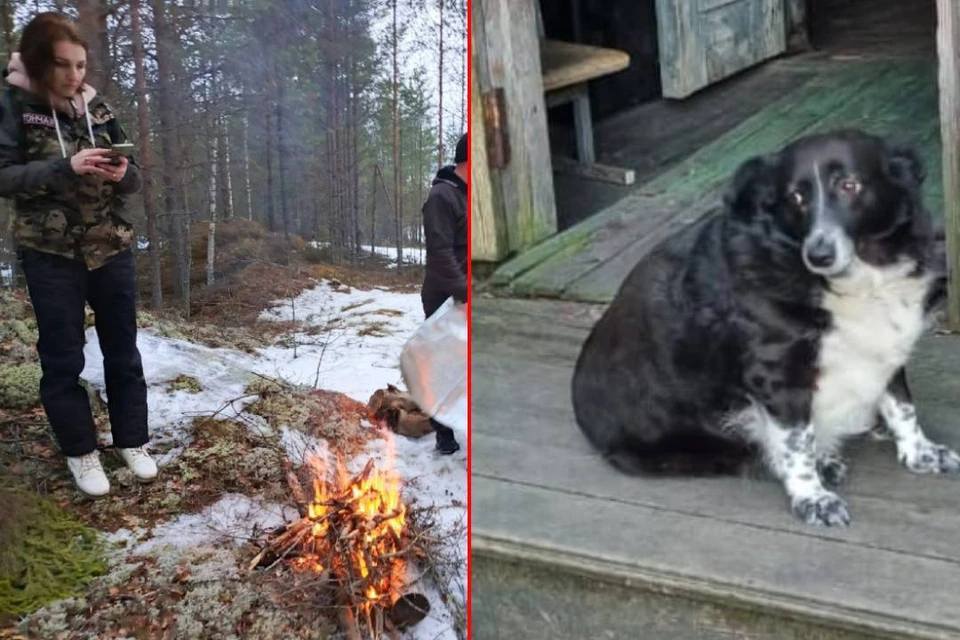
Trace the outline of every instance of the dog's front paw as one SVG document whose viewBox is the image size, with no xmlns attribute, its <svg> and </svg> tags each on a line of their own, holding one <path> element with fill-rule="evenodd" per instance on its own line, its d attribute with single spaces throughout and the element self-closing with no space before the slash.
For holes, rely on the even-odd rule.
<svg viewBox="0 0 960 640">
<path fill-rule="evenodd" d="M 833 492 L 823 491 L 815 494 L 796 496 L 792 499 L 792 508 L 794 513 L 808 524 L 832 526 L 847 526 L 850 522 L 850 514 L 845 501 Z"/>
<path fill-rule="evenodd" d="M 914 447 L 900 453 L 899 458 L 901 463 L 914 473 L 925 474 L 955 474 L 960 473 L 960 455 L 945 445 L 939 445 L 924 439 L 917 442 Z"/>
<path fill-rule="evenodd" d="M 834 487 L 838 487 L 845 481 L 848 468 L 845 462 L 837 455 L 829 454 L 818 458 L 817 463 L 817 470 L 823 483 L 828 486 Z"/>
</svg>

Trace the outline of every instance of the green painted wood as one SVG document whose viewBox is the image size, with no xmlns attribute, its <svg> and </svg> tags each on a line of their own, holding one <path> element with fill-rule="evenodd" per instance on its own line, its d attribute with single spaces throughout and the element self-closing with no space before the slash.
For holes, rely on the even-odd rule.
<svg viewBox="0 0 960 640">
<path fill-rule="evenodd" d="M 701 193 L 719 182 L 727 180 L 741 163 L 756 155 L 773 152 L 795 138 L 815 130 L 825 130 L 864 112 L 871 105 L 903 98 L 910 79 L 908 74 L 899 73 L 892 65 L 869 63 L 860 68 L 847 69 L 835 75 L 824 77 L 801 96 L 797 96 L 798 102 L 782 101 L 758 114 L 751 122 L 705 147 L 673 170 L 660 176 L 643 187 L 645 191 L 679 196 L 692 193 Z"/>
<path fill-rule="evenodd" d="M 561 250 L 574 250 L 588 245 L 593 234 L 611 221 L 616 221 L 620 214 L 617 210 L 608 209 L 595 215 L 572 228 L 548 239 L 499 267 L 492 277 L 491 283 L 498 286 L 508 284 L 521 275 L 540 264 Z M 813 86 L 806 82 L 769 108 L 774 113 L 789 117 L 791 112 L 825 89 L 837 99 L 844 99 L 852 96 L 859 87 L 856 74 L 850 73 L 848 77 L 840 77 L 825 87 Z M 735 128 L 722 139 L 732 136 L 738 138 L 754 134 L 764 129 L 769 123 L 771 117 L 767 110 L 763 110 Z M 658 191 L 655 183 L 653 189 L 642 188 L 640 193 L 653 195 Z M 696 162 L 702 151 L 690 158 Z M 796 119 L 802 119 L 803 115 L 795 114 Z M 665 175 L 672 175 L 676 172 L 669 172 Z"/>
<path fill-rule="evenodd" d="M 511 292 L 520 296 L 532 296 L 555 297 L 562 295 L 569 285 L 607 262 L 629 246 L 659 236 L 658 230 L 667 225 L 680 209 L 694 206 L 689 202 L 679 202 L 672 198 L 635 195 L 626 198 L 610 207 L 618 212 L 616 217 L 608 216 L 607 224 L 591 231 L 586 242 L 575 251 L 561 251 L 514 281 L 511 286 Z"/>
<path fill-rule="evenodd" d="M 783 0 L 701 0 L 695 3 L 687 0 L 657 0 L 658 45 L 663 96 L 671 98 L 685 98 L 695 91 L 786 51 L 786 30 Z"/>
<path fill-rule="evenodd" d="M 556 239 L 556 245 L 543 245 L 528 261 L 500 274 L 514 295 L 552 297 L 603 303 L 610 301 L 631 268 L 662 239 L 696 219 L 712 204 L 708 196 L 726 183 L 739 164 L 754 155 L 771 152 L 798 136 L 845 127 L 856 127 L 916 146 L 929 170 L 924 190 L 928 207 L 938 215 L 942 208 L 942 182 L 939 178 L 940 154 L 936 79 L 929 60 L 868 63 L 844 67 L 832 75 L 823 76 L 766 109 L 642 187 L 639 191 Z M 692 202 L 703 203 L 695 209 Z"/>
</svg>

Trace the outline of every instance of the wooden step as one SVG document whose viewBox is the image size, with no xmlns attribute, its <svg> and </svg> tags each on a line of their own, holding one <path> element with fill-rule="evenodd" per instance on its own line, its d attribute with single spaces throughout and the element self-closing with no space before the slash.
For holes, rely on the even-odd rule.
<svg viewBox="0 0 960 640">
<path fill-rule="evenodd" d="M 764 478 L 680 479 L 637 479 L 616 472 L 589 447 L 575 424 L 569 398 L 573 366 L 581 343 L 600 312 L 599 307 L 568 302 L 478 298 L 473 307 L 472 538 L 475 557 L 522 563 L 566 575 L 570 574 L 755 612 L 762 616 L 797 619 L 811 625 L 854 631 L 868 636 L 935 639 L 960 638 L 960 479 L 914 476 L 898 466 L 891 443 L 865 442 L 851 449 L 851 475 L 841 492 L 850 505 L 854 524 L 846 529 L 808 527 L 791 516 L 780 485 Z M 960 338 L 932 336 L 924 340 L 909 370 L 922 422 L 931 438 L 960 448 Z M 478 585 L 478 603 L 486 596 Z"/>
</svg>

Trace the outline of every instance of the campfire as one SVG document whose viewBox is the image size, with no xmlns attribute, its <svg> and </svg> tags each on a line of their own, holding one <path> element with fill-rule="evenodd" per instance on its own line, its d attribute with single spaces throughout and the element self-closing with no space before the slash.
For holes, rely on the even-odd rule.
<svg viewBox="0 0 960 640">
<path fill-rule="evenodd" d="M 423 555 L 408 530 L 406 507 L 401 499 L 401 481 L 392 464 L 393 450 L 387 453 L 387 470 L 378 469 L 371 458 L 360 473 L 352 476 L 338 457 L 332 468 L 315 455 L 309 461 L 313 476 L 313 496 L 307 500 L 300 481 L 292 471 L 288 473 L 288 481 L 303 517 L 275 532 L 252 562 L 251 568 L 266 566 L 268 569 L 283 563 L 295 570 L 313 572 L 335 589 L 341 617 L 348 638 L 360 640 L 362 626 L 367 637 L 379 639 L 385 631 L 395 635 L 397 630 L 418 622 L 428 613 L 429 603 L 422 594 L 406 592 L 409 562 Z"/>
</svg>

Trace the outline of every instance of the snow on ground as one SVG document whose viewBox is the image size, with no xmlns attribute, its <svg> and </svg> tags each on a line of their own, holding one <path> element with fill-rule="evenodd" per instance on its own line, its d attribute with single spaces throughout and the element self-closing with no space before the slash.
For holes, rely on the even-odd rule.
<svg viewBox="0 0 960 640">
<path fill-rule="evenodd" d="M 395 246 L 378 246 L 362 245 L 362 251 L 368 254 L 373 254 L 389 258 L 393 262 L 387 267 L 395 269 L 397 257 L 397 250 Z M 404 247 L 403 252 L 404 262 L 408 264 L 425 264 L 425 247 Z M 321 248 L 329 246 L 330 242 L 317 242 L 315 241 L 310 243 L 315 247 Z"/>
<path fill-rule="evenodd" d="M 242 399 L 244 386 L 257 373 L 305 385 L 342 392 L 365 404 L 373 392 L 391 383 L 403 387 L 398 359 L 403 345 L 424 320 L 419 294 L 407 294 L 378 289 L 370 291 L 349 290 L 324 281 L 292 300 L 279 301 L 261 317 L 278 321 L 296 319 L 316 329 L 289 335 L 254 355 L 226 349 L 216 349 L 163 337 L 148 329 L 140 331 L 138 341 L 147 381 L 152 442 L 186 443 L 190 420 L 198 414 L 209 414 L 232 402 L 238 411 L 250 399 Z M 432 436 L 416 440 L 395 438 L 396 466 L 404 480 L 405 496 L 423 506 L 432 505 L 438 509 L 439 537 L 450 537 L 450 553 L 462 559 L 459 569 L 445 576 L 450 591 L 461 599 L 465 597 L 467 545 L 466 530 L 466 437 L 459 435 L 463 449 L 453 456 L 437 456 Z M 241 541 L 280 523 L 284 515 L 279 505 L 264 505 L 245 496 L 227 495 L 201 513 L 185 515 L 155 528 L 151 539 L 134 547 L 134 553 L 146 553 L 169 545 L 180 547 L 232 538 Z M 432 604 L 430 616 L 408 632 L 407 637 L 434 640 L 455 639 L 452 614 L 432 586 L 425 591 Z M 83 378 L 103 391 L 102 357 L 94 328 L 88 329 Z M 281 437 L 292 461 L 301 464 L 305 450 L 324 455 L 328 443 L 286 430 Z M 203 385 L 202 393 L 168 392 L 166 383 L 182 373 L 195 377 Z M 384 439 L 370 444 L 368 454 L 382 462 L 388 445 Z M 348 465 L 356 471 L 366 463 L 368 456 L 360 455 Z M 139 537 L 126 530 L 113 535 L 117 539 Z M 161 464 L 179 453 L 176 447 Z"/>
<path fill-rule="evenodd" d="M 298 320 L 314 327 L 330 327 L 315 335 L 301 332 L 287 337 L 296 341 L 296 357 L 290 344 L 280 344 L 261 350 L 262 358 L 255 370 L 264 375 L 282 378 L 294 383 L 343 392 L 358 401 L 366 403 L 374 391 L 390 384 L 403 386 L 398 363 L 402 346 L 424 320 L 420 294 L 396 293 L 381 289 L 344 292 L 324 282 L 314 289 L 306 291 L 293 301 L 284 301 L 262 314 L 261 319 L 280 321 Z M 377 329 L 366 335 L 360 335 L 363 329 Z M 319 383 L 314 385 L 319 370 Z"/>
<path fill-rule="evenodd" d="M 132 554 L 143 555 L 167 546 L 184 549 L 228 539 L 240 544 L 265 531 L 276 528 L 299 516 L 295 508 L 275 504 L 263 503 L 242 494 L 226 494 L 218 501 L 197 514 L 185 514 L 175 520 L 161 524 L 154 528 L 151 538 L 133 548 Z"/>
<path fill-rule="evenodd" d="M 404 262 L 412 264 L 423 264 L 425 261 L 425 249 L 420 247 L 403 247 Z M 396 247 L 375 246 L 371 252 L 369 248 L 366 249 L 374 254 L 387 257 L 396 263 L 397 255 Z"/>
</svg>

